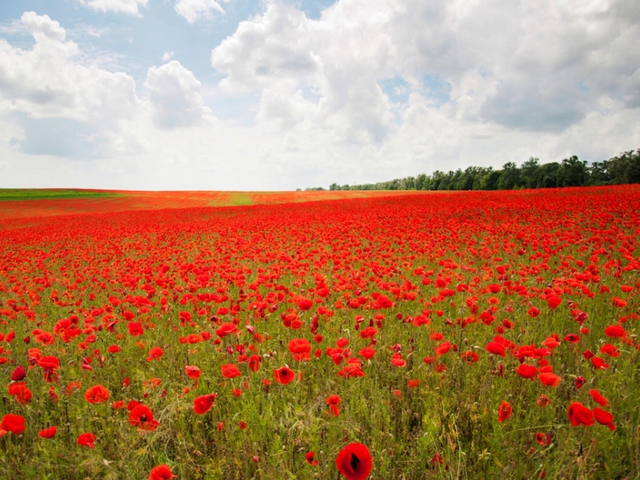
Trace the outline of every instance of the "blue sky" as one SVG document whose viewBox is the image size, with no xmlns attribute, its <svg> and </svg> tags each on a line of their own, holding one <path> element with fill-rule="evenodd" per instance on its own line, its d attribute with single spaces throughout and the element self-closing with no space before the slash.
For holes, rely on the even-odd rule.
<svg viewBox="0 0 640 480">
<path fill-rule="evenodd" d="M 282 190 L 342 183 L 356 184 L 476 165 L 499 167 L 510 160 L 519 164 L 533 155 L 548 163 L 576 154 L 587 160 L 601 160 L 640 145 L 640 5 L 634 0 L 538 2 L 495 0 L 478 5 L 460 0 L 429 2 L 422 0 L 255 1 L 231 0 L 9 0 L 0 2 L 0 187 L 73 187 L 145 189 Z"/>
</svg>

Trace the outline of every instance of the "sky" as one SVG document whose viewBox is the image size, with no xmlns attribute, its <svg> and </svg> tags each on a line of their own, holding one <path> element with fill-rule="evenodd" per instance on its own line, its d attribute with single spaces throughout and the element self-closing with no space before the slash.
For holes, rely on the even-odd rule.
<svg viewBox="0 0 640 480">
<path fill-rule="evenodd" d="M 599 161 L 640 147 L 640 4 L 637 0 L 278 0 L 1 0 L 0 5 L 0 188 L 83 188 L 149 190 L 288 190 L 376 182 L 473 166 L 501 167 L 506 161 L 520 164 L 533 156 L 545 163 L 577 155 L 583 160 Z"/>
</svg>

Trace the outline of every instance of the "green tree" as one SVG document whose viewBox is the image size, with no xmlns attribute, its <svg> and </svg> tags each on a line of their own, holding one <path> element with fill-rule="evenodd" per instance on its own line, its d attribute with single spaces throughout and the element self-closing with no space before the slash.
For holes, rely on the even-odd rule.
<svg viewBox="0 0 640 480">
<path fill-rule="evenodd" d="M 529 160 L 525 161 L 522 165 L 520 169 L 520 181 L 522 186 L 529 189 L 536 187 L 537 179 L 539 172 L 540 166 L 539 159 L 534 157 L 530 157 Z"/>
<path fill-rule="evenodd" d="M 561 187 L 582 186 L 586 184 L 587 178 L 587 165 L 585 161 L 580 161 L 577 156 L 574 155 L 567 159 L 563 159 L 557 174 L 557 186 Z"/>
</svg>

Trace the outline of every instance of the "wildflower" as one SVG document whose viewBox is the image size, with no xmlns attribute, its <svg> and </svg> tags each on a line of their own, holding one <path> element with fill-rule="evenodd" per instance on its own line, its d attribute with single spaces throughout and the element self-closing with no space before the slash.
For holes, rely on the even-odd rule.
<svg viewBox="0 0 640 480">
<path fill-rule="evenodd" d="M 56 434 L 57 430 L 57 426 L 53 426 L 46 428 L 38 432 L 38 436 L 42 438 L 49 439 L 53 438 Z"/>
<path fill-rule="evenodd" d="M 1 437 L 8 432 L 10 432 L 15 435 L 21 434 L 25 429 L 25 418 L 19 415 L 10 413 L 5 415 L 0 422 L 0 437 Z"/>
<path fill-rule="evenodd" d="M 372 469 L 372 457 L 367 447 L 360 443 L 351 443 L 341 450 L 336 457 L 336 466 L 340 473 L 345 476 L 349 480 L 363 480 L 367 478 Z"/>
<path fill-rule="evenodd" d="M 163 464 L 155 467 L 150 471 L 149 476 L 149 480 L 169 480 L 177 476 L 173 475 L 169 466 L 165 464 Z"/>
<path fill-rule="evenodd" d="M 305 459 L 309 465 L 314 466 L 315 466 L 319 465 L 319 461 L 317 460 L 316 459 L 314 451 L 310 451 L 305 454 Z"/>
<path fill-rule="evenodd" d="M 83 433 L 78 436 L 77 440 L 77 444 L 81 446 L 87 446 L 85 447 L 95 448 L 95 442 L 96 436 L 95 434 L 86 432 L 88 433 Z"/>
<path fill-rule="evenodd" d="M 512 408 L 511 404 L 505 401 L 502 401 L 500 407 L 499 405 L 498 414 L 498 422 L 502 422 L 506 420 L 510 417 L 512 412 Z"/>
<path fill-rule="evenodd" d="M 275 380 L 282 385 L 286 385 L 295 379 L 295 374 L 288 366 L 284 366 L 279 369 L 273 371 Z"/>
<path fill-rule="evenodd" d="M 570 420 L 572 426 L 578 426 L 582 425 L 587 426 L 592 426 L 594 423 L 594 415 L 592 411 L 580 403 L 578 402 L 572 402 L 568 409 L 568 417 Z"/>
<path fill-rule="evenodd" d="M 109 390 L 105 387 L 99 384 L 87 389 L 84 395 L 85 400 L 89 403 L 94 404 L 106 402 L 109 398 Z"/>
<path fill-rule="evenodd" d="M 159 422 L 154 419 L 153 412 L 149 408 L 141 404 L 137 404 L 134 408 L 130 410 L 129 417 L 129 423 L 134 426 L 144 431 L 152 431 L 158 428 Z"/>
<path fill-rule="evenodd" d="M 330 395 L 325 399 L 325 403 L 329 406 L 330 410 L 329 414 L 333 416 L 338 416 L 340 413 L 340 408 L 337 406 L 339 405 L 341 401 L 341 397 L 338 395 L 332 394 L 334 395 Z"/>
<path fill-rule="evenodd" d="M 147 356 L 147 361 L 157 360 L 158 359 L 162 357 L 164 353 L 161 347 L 152 347 L 149 351 L 148 358 Z"/>
<path fill-rule="evenodd" d="M 601 406 L 603 406 L 603 407 L 607 405 L 608 401 L 605 397 L 602 396 L 598 390 L 594 389 L 588 391 L 593 400 Z"/>
</svg>

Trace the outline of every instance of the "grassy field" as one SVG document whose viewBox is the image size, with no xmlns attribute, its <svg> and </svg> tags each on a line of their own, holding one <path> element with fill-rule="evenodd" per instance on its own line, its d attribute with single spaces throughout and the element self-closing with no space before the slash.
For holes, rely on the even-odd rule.
<svg viewBox="0 0 640 480">
<path fill-rule="evenodd" d="M 0 201 L 13 201 L 32 200 L 55 199 L 67 199 L 76 198 L 80 199 L 91 198 L 102 198 L 117 195 L 119 193 L 111 192 L 105 192 L 89 190 L 69 189 L 0 189 Z"/>
<path fill-rule="evenodd" d="M 636 185 L 602 188 L 391 196 L 227 207 L 108 211 L 0 222 L 0 255 L 0 376 L 3 386 L 0 404 L 0 478 L 85 479 L 147 478 L 154 467 L 166 464 L 178 479 L 381 479 L 634 479 L 640 477 L 640 427 L 639 273 L 640 189 Z M 356 441 L 371 452 L 372 468 L 360 477 L 341 474 L 335 465 L 340 451 Z"/>
</svg>

